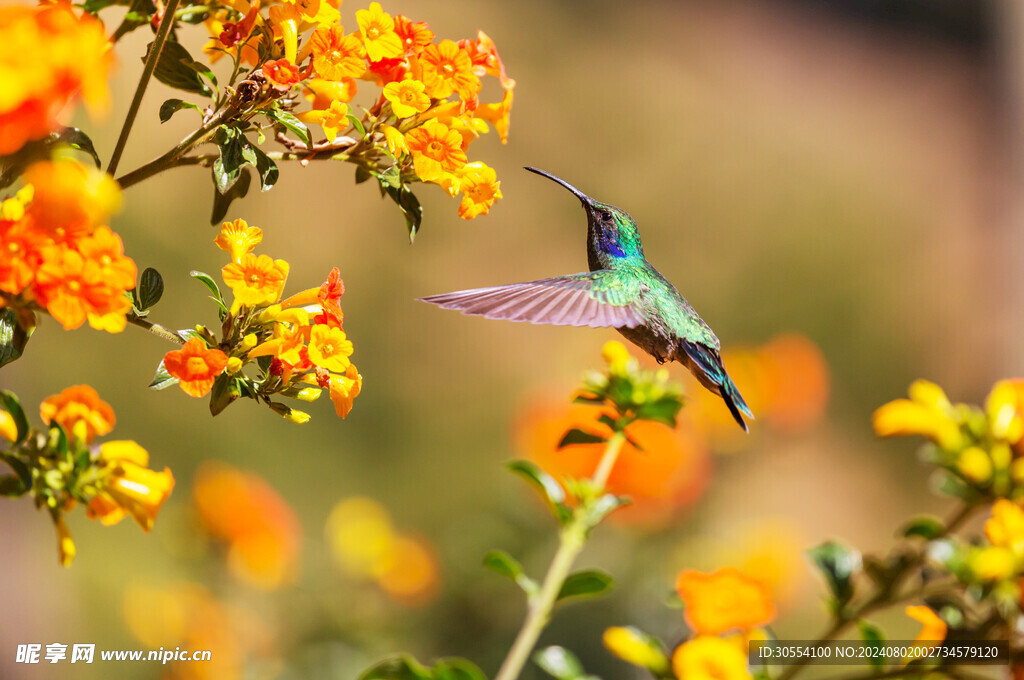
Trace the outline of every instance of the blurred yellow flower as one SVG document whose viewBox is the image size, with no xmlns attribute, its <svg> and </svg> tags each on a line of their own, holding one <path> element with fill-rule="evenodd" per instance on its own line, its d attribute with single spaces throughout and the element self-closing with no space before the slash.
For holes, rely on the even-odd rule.
<svg viewBox="0 0 1024 680">
<path fill-rule="evenodd" d="M 985 408 L 988 417 L 990 434 L 996 439 L 1011 444 L 1017 444 L 1024 436 L 1024 414 L 1021 409 L 1024 405 L 1024 379 L 1004 379 L 995 384 L 986 399 Z"/>
<path fill-rule="evenodd" d="M 614 656 L 630 664 L 648 669 L 658 677 L 663 677 L 669 670 L 669 661 L 661 649 L 646 636 L 636 629 L 629 627 L 611 627 L 606 629 L 602 637 L 603 644 Z"/>
<path fill-rule="evenodd" d="M 672 667 L 678 680 L 748 680 L 752 677 L 747 666 L 747 658 L 737 645 L 717 637 L 702 635 L 682 644 L 673 652 Z"/>
<path fill-rule="evenodd" d="M 913 642 L 915 644 L 930 642 L 940 644 L 945 640 L 947 632 L 947 624 L 927 606 L 923 605 L 905 607 L 906 615 L 922 624 L 922 629 Z M 903 660 L 908 662 L 918 657 L 908 657 Z"/>
<path fill-rule="evenodd" d="M 873 416 L 873 425 L 877 435 L 885 437 L 911 435 L 923 435 L 945 450 L 957 450 L 962 447 L 965 441 L 958 422 L 954 417 L 953 408 L 945 394 L 939 386 L 924 380 L 916 380 L 909 389 L 910 399 L 898 399 L 890 402 L 877 409 Z"/>
<path fill-rule="evenodd" d="M 970 567 L 980 581 L 995 581 L 1008 579 L 1015 574 L 1017 570 L 1018 558 L 1009 548 L 998 546 L 990 546 L 972 551 L 969 560 Z"/>
<path fill-rule="evenodd" d="M 991 479 L 993 470 L 992 460 L 987 452 L 979 447 L 973 446 L 967 448 L 958 454 L 956 464 L 958 471 L 969 480 L 976 483 L 982 483 Z"/>
<path fill-rule="evenodd" d="M 17 438 L 17 427 L 14 418 L 6 411 L 0 411 L 0 436 L 10 442 L 14 442 Z"/>
<path fill-rule="evenodd" d="M 160 509 L 173 490 L 175 481 L 170 469 L 166 467 L 161 473 L 148 469 L 149 453 L 134 441 L 108 441 L 101 444 L 99 458 L 108 468 L 98 494 L 93 497 L 88 507 L 88 515 L 92 518 L 99 518 L 104 525 L 116 524 L 128 513 L 146 531 L 151 530 Z"/>
<path fill-rule="evenodd" d="M 120 187 L 114 179 L 95 167 L 69 160 L 37 162 L 30 166 L 22 176 L 23 181 L 33 186 L 34 196 L 27 212 L 36 220 L 36 227 L 49 232 L 56 242 L 64 242 L 76 236 L 85 235 L 120 209 L 122 202 Z"/>
<path fill-rule="evenodd" d="M 59 562 L 61 566 L 68 567 L 72 562 L 76 554 L 76 548 L 68 528 L 64 520 L 63 516 L 58 516 L 54 519 L 58 537 L 58 550 Z"/>
<path fill-rule="evenodd" d="M 725 567 L 708 574 L 687 569 L 680 572 L 676 582 L 676 591 L 685 604 L 684 616 L 689 627 L 700 635 L 716 635 L 734 630 L 747 630 L 767 624 L 775 617 L 775 609 L 769 589 L 763 582 L 745 575 L 734 567 Z"/>
<path fill-rule="evenodd" d="M 398 535 L 392 543 L 389 558 L 385 563 L 384 568 L 377 578 L 378 584 L 384 592 L 400 603 L 409 606 L 420 606 L 428 603 L 435 597 L 439 584 L 439 570 L 436 557 L 430 544 L 423 540 L 404 535 Z"/>
<path fill-rule="evenodd" d="M 1024 510 L 1019 503 L 1005 499 L 998 499 L 993 503 L 991 517 L 985 522 L 984 529 L 986 536 L 992 545 L 1010 548 L 1017 556 L 1024 556 Z"/>
</svg>

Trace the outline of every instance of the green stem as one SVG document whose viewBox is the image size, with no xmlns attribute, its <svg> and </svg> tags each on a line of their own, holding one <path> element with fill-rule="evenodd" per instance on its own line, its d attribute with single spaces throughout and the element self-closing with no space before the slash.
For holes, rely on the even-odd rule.
<svg viewBox="0 0 1024 680">
<path fill-rule="evenodd" d="M 546 625 L 549 621 L 561 589 L 571 570 L 573 564 L 586 543 L 588 530 L 584 501 L 575 511 L 571 521 L 560 531 L 560 544 L 544 578 L 540 591 L 531 599 L 527 616 L 516 638 L 494 680 L 516 680 L 519 676 Z M 602 493 L 625 440 L 624 432 L 616 432 L 608 441 L 605 451 L 591 481 L 596 497 Z"/>
<path fill-rule="evenodd" d="M 175 21 L 175 16 L 180 0 L 169 0 L 164 9 L 164 15 L 158 28 L 154 41 L 151 45 L 144 66 L 143 72 L 141 76 L 114 149 L 107 170 L 108 174 L 113 175 L 116 171 L 146 90 Z"/>
</svg>

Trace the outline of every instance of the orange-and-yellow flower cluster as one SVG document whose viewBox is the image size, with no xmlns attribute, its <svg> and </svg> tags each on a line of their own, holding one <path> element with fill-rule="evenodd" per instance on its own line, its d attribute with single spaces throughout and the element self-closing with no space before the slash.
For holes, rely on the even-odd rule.
<svg viewBox="0 0 1024 680">
<path fill-rule="evenodd" d="M 747 647 L 752 639 L 766 639 L 763 627 L 773 620 L 776 611 L 768 587 L 761 581 L 745 574 L 732 566 L 709 573 L 685 570 L 677 576 L 676 590 L 684 605 L 684 615 L 692 636 L 677 647 L 670 658 L 662 644 L 655 638 L 633 627 L 614 627 L 606 630 L 603 638 L 606 648 L 617 657 L 629 663 L 648 669 L 658 677 L 674 677 L 680 680 L 711 678 L 718 680 L 750 680 L 752 676 L 747 661 Z"/>
<path fill-rule="evenodd" d="M 190 396 L 203 397 L 210 393 L 219 379 L 228 384 L 226 394 L 245 395 L 266 402 L 276 412 L 294 422 L 303 423 L 309 419 L 309 414 L 269 400 L 274 394 L 313 402 L 326 388 L 340 418 L 346 417 L 361 389 L 362 377 L 350 359 L 354 347 L 342 328 L 343 316 L 340 300 L 345 288 L 336 267 L 322 284 L 280 301 L 290 268 L 286 261 L 251 253 L 262 240 L 262 231 L 240 219 L 224 223 L 215 243 L 231 255 L 231 262 L 222 268 L 222 279 L 234 295 L 230 308 L 224 305 L 222 315 L 225 337 L 219 342 L 207 328 L 200 327 L 181 349 L 168 352 L 163 361 L 164 368 Z M 258 366 L 259 376 L 251 377 L 245 373 L 246 366 Z"/>
<path fill-rule="evenodd" d="M 31 311 L 45 310 L 66 329 L 78 328 L 87 320 L 93 328 L 117 333 L 124 328 L 131 301 L 125 293 L 135 287 L 137 271 L 134 261 L 125 255 L 121 238 L 102 222 L 120 206 L 120 190 L 114 180 L 100 171 L 73 161 L 39 161 L 24 172 L 24 186 L 14 195 L 0 202 L 0 307 L 11 307 L 29 316 L 23 325 L 32 326 Z"/>
<path fill-rule="evenodd" d="M 481 31 L 476 39 L 436 41 L 428 25 L 401 15 L 391 16 L 376 2 L 356 12 L 357 28 L 347 33 L 341 23 L 336 1 L 322 0 L 260 3 L 237 0 L 232 8 L 215 11 L 206 23 L 212 37 L 205 49 L 212 61 L 227 53 L 258 69 L 273 88 L 285 92 L 302 85 L 312 108 L 297 115 L 304 122 L 321 126 L 330 145 L 349 129 L 360 131 L 392 161 L 399 181 L 437 182 L 453 197 L 463 195 L 458 214 L 467 220 L 486 213 L 502 194 L 494 170 L 480 162 L 469 162 L 466 153 L 471 142 L 493 126 L 504 143 L 507 139 L 515 81 L 508 77 L 494 42 Z M 360 124 L 354 124 L 349 106 L 362 82 L 382 88 L 378 98 Z M 481 103 L 482 77 L 496 76 L 505 94 L 496 103 Z M 267 36 L 274 36 L 275 45 L 265 45 Z"/>
<path fill-rule="evenodd" d="M 0 434 L 13 445 L 5 454 L 5 460 L 21 474 L 8 480 L 17 488 L 8 487 L 8 495 L 28 494 L 34 497 L 38 506 L 47 508 L 57 530 L 60 563 L 68 566 L 77 551 L 63 516 L 78 503 L 86 505 L 88 517 L 98 519 L 105 525 L 111 525 L 130 515 L 146 532 L 151 529 L 158 513 L 174 487 L 174 479 L 169 468 L 159 472 L 149 469 L 149 453 L 134 441 L 107 441 L 97 445 L 92 444 L 96 437 L 109 434 L 116 422 L 113 410 L 89 385 L 75 385 L 45 399 L 40 406 L 40 415 L 44 424 L 63 431 L 63 436 L 29 430 L 26 422 L 17 427 L 20 408 L 0 411 Z M 12 393 L 4 393 L 5 409 L 18 402 Z"/>
<path fill-rule="evenodd" d="M 12 6 L 0 8 L 0 156 L 17 152 L 26 142 L 44 137 L 57 127 L 57 117 L 72 99 L 78 96 L 94 111 L 106 109 L 108 99 L 107 78 L 113 61 L 110 43 L 101 22 L 88 14 L 78 15 L 68 3 L 45 3 L 36 7 Z"/>
</svg>

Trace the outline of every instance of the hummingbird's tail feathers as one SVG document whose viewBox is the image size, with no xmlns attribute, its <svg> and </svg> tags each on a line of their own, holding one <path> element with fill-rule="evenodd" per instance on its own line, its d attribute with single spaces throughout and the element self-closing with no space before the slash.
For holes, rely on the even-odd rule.
<svg viewBox="0 0 1024 680">
<path fill-rule="evenodd" d="M 614 304 L 608 301 L 604 290 L 593 286 L 598 271 L 581 274 L 499 286 L 466 290 L 420 298 L 424 302 L 435 304 L 443 308 L 458 310 L 470 315 L 479 315 L 491 319 L 558 325 L 598 327 L 630 328 L 645 324 L 644 316 L 630 304 Z"/>
<path fill-rule="evenodd" d="M 749 431 L 743 416 L 754 419 L 753 415 L 738 389 L 725 369 L 719 351 L 702 344 L 681 339 L 680 344 L 689 360 L 688 364 L 691 370 L 702 384 L 720 395 L 736 421 L 745 431 Z"/>
</svg>

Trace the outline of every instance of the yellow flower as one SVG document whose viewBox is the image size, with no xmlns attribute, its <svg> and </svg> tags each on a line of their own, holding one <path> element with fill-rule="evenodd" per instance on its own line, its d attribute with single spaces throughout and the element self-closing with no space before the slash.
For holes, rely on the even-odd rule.
<svg viewBox="0 0 1024 680">
<path fill-rule="evenodd" d="M 513 91 L 510 89 L 505 91 L 502 102 L 496 103 L 482 104 L 476 109 L 475 116 L 493 124 L 503 144 L 507 143 L 508 134 L 510 123 L 510 112 L 513 100 Z"/>
<path fill-rule="evenodd" d="M 430 120 L 422 126 L 412 130 L 405 135 L 406 145 L 413 157 L 415 173 L 424 181 L 432 181 L 440 178 L 444 172 L 452 172 L 465 166 L 467 162 L 465 153 L 462 149 L 462 136 L 447 126 L 434 120 Z"/>
<path fill-rule="evenodd" d="M 978 550 L 972 553 L 969 560 L 970 566 L 975 575 L 982 581 L 995 581 L 1008 579 L 1016 573 L 1017 559 L 1012 551 L 1006 547 L 990 546 Z"/>
<path fill-rule="evenodd" d="M 934 642 L 936 647 L 945 640 L 947 632 L 947 624 L 928 607 L 923 605 L 909 606 L 905 609 L 906 615 L 922 624 L 922 629 L 912 644 L 915 645 L 926 642 Z M 905 663 L 919 657 L 908 657 L 904 659 Z"/>
<path fill-rule="evenodd" d="M 321 126 L 329 142 L 333 143 L 339 132 L 348 128 L 347 114 L 348 110 L 348 105 L 338 100 L 334 100 L 326 110 L 311 110 L 297 115 L 304 122 L 317 124 Z"/>
<path fill-rule="evenodd" d="M 1024 437 L 1024 416 L 1022 410 L 1024 399 L 1024 381 L 1017 379 L 1011 380 L 1002 380 L 996 383 L 986 399 L 985 408 L 989 423 L 990 432 L 995 439 L 1014 445 Z"/>
<path fill-rule="evenodd" d="M 107 526 L 118 522 L 129 513 L 146 532 L 150 530 L 163 503 L 169 496 L 174 486 L 174 477 L 167 467 L 161 473 L 148 469 L 149 456 L 145 450 L 133 441 L 109 441 L 100 446 L 100 461 L 106 464 L 109 471 L 98 494 L 92 499 L 88 508 L 88 516 L 98 519 Z"/>
<path fill-rule="evenodd" d="M 993 504 L 991 517 L 985 522 L 984 529 L 986 536 L 992 545 L 1010 548 L 1017 556 L 1024 556 L 1024 510 L 1018 503 L 1005 499 L 998 499 Z"/>
<path fill-rule="evenodd" d="M 367 55 L 370 61 L 379 61 L 386 58 L 395 58 L 401 56 L 404 50 L 401 40 L 395 30 L 394 22 L 388 14 L 382 11 L 381 5 L 377 2 L 372 2 L 368 10 L 357 10 L 356 16 L 366 49 Z"/>
<path fill-rule="evenodd" d="M 479 215 L 488 213 L 490 208 L 498 199 L 502 198 L 499 181 L 497 181 L 495 171 L 484 163 L 468 163 L 462 171 L 460 184 L 463 194 L 463 198 L 458 211 L 459 216 L 464 219 L 472 219 Z"/>
<path fill-rule="evenodd" d="M 76 554 L 76 548 L 68 528 L 62 516 L 57 516 L 54 521 L 58 536 L 58 550 L 59 562 L 62 566 L 69 567 Z"/>
<path fill-rule="evenodd" d="M 882 406 L 873 414 L 873 425 L 877 434 L 884 437 L 892 436 L 919 435 L 925 436 L 945 450 L 956 450 L 963 446 L 964 438 L 959 425 L 953 414 L 953 407 L 940 387 L 928 381 L 918 380 L 912 384 L 909 391 L 910 399 L 897 399 Z"/>
<path fill-rule="evenodd" d="M 389 83 L 384 87 L 383 93 L 385 97 L 392 104 L 392 110 L 398 118 L 406 118 L 425 111 L 430 105 L 430 98 L 424 93 L 425 87 L 421 81 L 413 79 L 407 79 L 402 81 Z"/>
<path fill-rule="evenodd" d="M 394 127 L 382 124 L 381 128 L 384 134 L 386 143 L 389 151 L 396 159 L 402 155 L 408 153 L 404 135 Z"/>
<path fill-rule="evenodd" d="M 17 437 L 17 427 L 12 415 L 6 411 L 0 411 L 0 436 L 10 442 L 14 442 Z"/>
<path fill-rule="evenodd" d="M 302 17 L 298 8 L 293 5 L 271 6 L 269 12 L 269 22 L 274 28 L 276 33 L 282 39 L 285 49 L 285 59 L 294 64 L 296 59 L 299 28 Z"/>
<path fill-rule="evenodd" d="M 621 374 L 625 373 L 631 360 L 631 356 L 626 348 L 621 342 L 615 341 L 607 341 L 602 349 L 602 358 L 608 364 L 609 369 L 612 373 Z"/>
<path fill-rule="evenodd" d="M 383 573 L 388 555 L 392 552 L 395 535 L 388 512 L 378 501 L 362 497 L 352 497 L 341 501 L 333 508 L 326 523 L 325 532 L 328 545 L 336 562 L 344 571 L 353 576 L 372 578 Z"/>
<path fill-rule="evenodd" d="M 232 222 L 223 222 L 221 230 L 214 243 L 221 249 L 229 253 L 233 262 L 240 263 L 244 255 L 252 251 L 262 240 L 262 230 L 257 227 L 250 227 L 244 219 L 237 219 Z"/>
<path fill-rule="evenodd" d="M 991 478 L 993 469 L 992 459 L 984 450 L 976 446 L 972 446 L 961 452 L 957 458 L 956 465 L 959 472 L 966 478 L 976 483 L 982 483 L 987 481 Z"/>
<path fill-rule="evenodd" d="M 602 639 L 605 646 L 614 656 L 633 665 L 649 669 L 658 677 L 666 675 L 669 669 L 669 661 L 657 643 L 641 632 L 631 627 L 611 627 L 605 630 Z"/>
<path fill-rule="evenodd" d="M 342 373 L 350 366 L 349 356 L 353 353 L 353 346 L 342 329 L 338 328 L 333 328 L 325 324 L 317 324 L 312 327 L 308 348 L 309 359 L 314 365 L 319 366 L 333 372 Z"/>
<path fill-rule="evenodd" d="M 461 99 L 467 101 L 475 97 L 480 88 L 480 80 L 474 72 L 472 60 L 467 51 L 451 40 L 443 40 L 439 45 L 427 45 L 417 58 L 422 72 L 422 80 L 426 86 L 428 95 L 435 99 L 444 99 L 455 91 Z"/>
<path fill-rule="evenodd" d="M 748 680 L 752 677 L 748 669 L 746 656 L 737 645 L 717 637 L 699 636 L 678 647 L 673 655 L 672 664 L 676 677 L 682 680 Z"/>
<path fill-rule="evenodd" d="M 340 418 L 345 418 L 351 410 L 355 399 L 361 391 L 362 377 L 358 372 L 354 364 L 350 364 L 342 376 L 331 375 L 329 383 L 329 395 L 335 407 L 336 413 Z"/>
<path fill-rule="evenodd" d="M 279 299 L 289 272 L 289 264 L 282 259 L 274 260 L 266 255 L 255 256 L 249 252 L 237 263 L 233 262 L 222 268 L 222 276 L 225 283 L 231 288 L 235 298 L 233 308 L 243 305 L 250 306 L 274 303 Z"/>
</svg>

